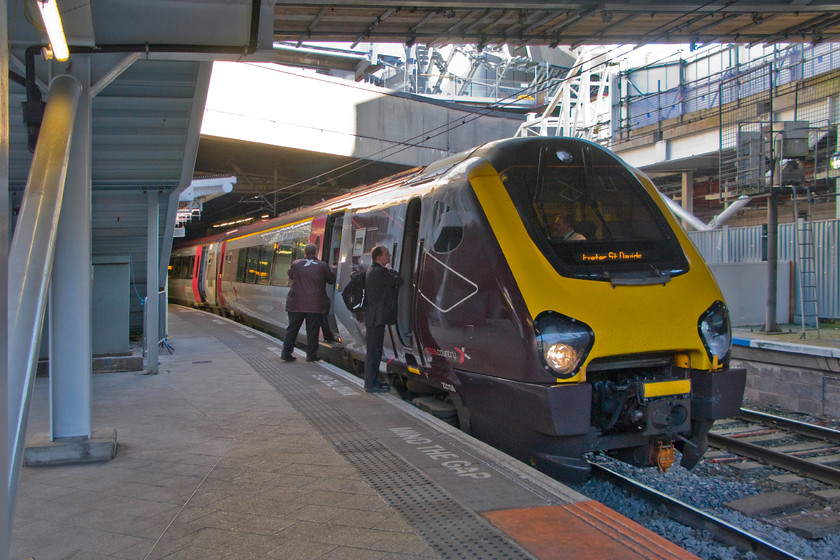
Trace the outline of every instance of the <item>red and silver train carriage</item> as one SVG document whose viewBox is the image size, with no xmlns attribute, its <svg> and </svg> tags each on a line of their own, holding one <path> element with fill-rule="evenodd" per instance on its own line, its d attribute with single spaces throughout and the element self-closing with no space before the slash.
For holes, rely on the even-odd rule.
<svg viewBox="0 0 840 560">
<path fill-rule="evenodd" d="M 337 268 L 337 279 L 329 322 L 342 341 L 339 358 L 350 364 L 364 359 L 364 324 L 336 297 L 354 270 L 367 268 L 374 245 L 387 245 L 405 282 L 400 292 L 399 319 L 393 338 L 386 336 L 385 355 L 389 377 L 405 398 L 428 393 L 455 408 L 461 429 L 551 474 L 578 481 L 589 472 L 584 453 L 601 450 L 635 464 L 670 466 L 676 448 L 682 452 L 682 465 L 693 467 L 706 449 L 706 434 L 715 419 L 733 415 L 740 406 L 745 380 L 745 370 L 728 368 L 731 337 L 726 305 L 710 271 L 646 177 L 595 143 L 566 138 L 523 138 L 494 142 L 299 211 L 172 251 L 171 301 L 212 307 L 279 335 L 286 325 L 287 268 L 309 241 L 318 245 L 321 258 Z M 554 224 L 568 220 L 577 235 L 559 237 Z"/>
</svg>

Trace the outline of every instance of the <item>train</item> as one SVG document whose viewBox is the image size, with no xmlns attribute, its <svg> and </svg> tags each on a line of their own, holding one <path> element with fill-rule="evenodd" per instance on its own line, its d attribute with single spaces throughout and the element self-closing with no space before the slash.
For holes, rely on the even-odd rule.
<svg viewBox="0 0 840 560">
<path fill-rule="evenodd" d="M 281 336 L 288 320 L 283 306 L 289 289 L 288 268 L 310 242 L 337 273 L 336 285 L 327 287 L 332 304 L 327 323 L 339 342 L 322 341 L 322 353 L 357 372 L 365 354 L 364 317 L 347 309 L 340 294 L 354 272 L 368 268 L 372 247 L 384 244 L 392 253 L 392 265 L 405 280 L 399 292 L 399 317 L 386 339 L 381 371 L 401 396 L 438 407 L 462 430 L 554 477 L 573 482 L 588 478 L 590 453 L 603 453 L 635 465 L 654 466 L 667 471 L 678 458 L 686 469 L 697 464 L 707 448 L 706 436 L 714 421 L 738 413 L 747 372 L 730 366 L 731 329 L 726 303 L 709 269 L 647 176 L 598 144 L 579 139 L 535 137 L 498 140 L 353 190 L 330 200 L 213 237 L 190 242 L 171 251 L 169 301 L 211 310 Z M 558 235 L 557 225 L 564 221 L 576 234 Z"/>
</svg>

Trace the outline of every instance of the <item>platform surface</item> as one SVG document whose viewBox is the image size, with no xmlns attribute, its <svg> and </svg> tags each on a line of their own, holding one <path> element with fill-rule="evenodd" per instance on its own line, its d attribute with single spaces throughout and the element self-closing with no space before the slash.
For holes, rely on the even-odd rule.
<svg viewBox="0 0 840 560">
<path fill-rule="evenodd" d="M 834 324 L 823 324 L 819 330 L 813 329 L 802 329 L 801 325 L 789 324 L 779 325 L 779 331 L 773 333 L 763 332 L 763 326 L 741 326 L 732 328 L 733 345 L 754 348 L 759 348 L 794 354 L 802 354 L 832 358 L 840 358 L 840 325 Z"/>
<path fill-rule="evenodd" d="M 282 363 L 278 341 L 225 319 L 180 307 L 170 307 L 170 331 L 175 352 L 160 354 L 160 374 L 110 373 L 93 376 L 94 425 L 117 428 L 118 451 L 112 461 L 55 467 L 24 467 L 21 473 L 12 546 L 12 559 L 254 559 L 539 558 L 637 560 L 644 558 L 696 558 L 662 538 L 504 454 L 431 417 L 393 395 L 366 394 L 359 379 L 326 364 L 304 362 Z M 48 378 L 37 378 L 28 433 L 48 432 Z"/>
</svg>

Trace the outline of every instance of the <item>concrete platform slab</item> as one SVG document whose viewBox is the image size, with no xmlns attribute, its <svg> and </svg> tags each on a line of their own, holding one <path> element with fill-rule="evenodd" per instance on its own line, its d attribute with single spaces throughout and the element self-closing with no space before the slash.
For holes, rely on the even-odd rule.
<svg viewBox="0 0 840 560">
<path fill-rule="evenodd" d="M 95 430 L 90 438 L 80 437 L 62 438 L 51 440 L 48 433 L 35 434 L 28 442 L 24 450 L 23 459 L 23 465 L 28 467 L 58 465 L 66 465 L 82 463 L 106 461 L 113 459 L 117 451 L 117 432 L 115 428 L 108 430 Z"/>
<path fill-rule="evenodd" d="M 776 491 L 768 493 L 756 495 L 725 503 L 724 506 L 752 517 L 767 515 L 794 510 L 801 507 L 807 506 L 809 502 L 808 498 L 784 491 Z"/>
<path fill-rule="evenodd" d="M 22 469 L 14 525 L 11 560 L 34 558 L 250 558 L 384 558 L 542 559 L 587 560 L 608 555 L 615 560 L 649 557 L 697 559 L 692 555 L 517 460 L 490 447 L 391 394 L 365 394 L 360 379 L 325 363 L 281 362 L 279 341 L 227 320 L 190 310 L 170 313 L 169 326 L 176 352 L 160 356 L 160 374 L 120 373 L 93 376 L 94 422 L 120 430 L 119 454 L 110 462 Z M 29 426 L 38 433 L 49 427 L 49 380 L 36 380 Z M 537 532 L 526 524 L 511 528 L 494 516 L 519 518 L 524 513 L 549 521 Z M 558 530 L 556 520 L 577 521 L 574 529 Z M 586 530 L 590 532 L 585 550 L 577 546 Z M 615 538 L 616 528 L 628 528 L 626 538 Z"/>
<path fill-rule="evenodd" d="M 768 478 L 775 482 L 783 484 L 788 484 L 800 482 L 804 479 L 798 475 L 794 474 L 786 474 L 782 475 L 773 475 Z"/>
<path fill-rule="evenodd" d="M 791 531 L 807 539 L 819 539 L 840 529 L 840 514 L 832 513 L 820 515 L 806 515 L 796 519 L 788 524 L 787 528 Z"/>
<path fill-rule="evenodd" d="M 816 491 L 811 492 L 811 496 L 812 495 L 824 503 L 828 503 L 832 504 L 836 503 L 840 503 L 840 489 L 834 488 L 832 489 Z"/>
<path fill-rule="evenodd" d="M 730 467 L 740 470 L 752 470 L 764 468 L 768 466 L 760 462 L 745 460 L 747 461 L 742 461 L 729 463 Z"/>
</svg>

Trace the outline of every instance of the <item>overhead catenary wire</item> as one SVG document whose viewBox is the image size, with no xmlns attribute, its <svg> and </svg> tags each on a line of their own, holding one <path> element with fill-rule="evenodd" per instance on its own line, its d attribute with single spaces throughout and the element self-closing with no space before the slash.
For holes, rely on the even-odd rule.
<svg viewBox="0 0 840 560">
<path fill-rule="evenodd" d="M 500 99 L 476 110 L 473 115 L 457 118 L 403 140 L 395 140 L 373 137 L 368 138 L 392 145 L 329 170 L 285 186 L 266 192 L 264 196 L 274 195 L 314 181 L 311 186 L 296 191 L 276 201 L 275 205 L 286 201 L 322 186 L 324 179 L 335 180 L 359 171 L 366 167 L 409 149 L 421 147 L 428 141 L 513 104 L 522 94 L 533 94 L 548 90 L 564 78 L 547 78 L 515 91 Z M 630 49 L 619 55 L 598 63 L 594 69 L 601 67 L 607 68 L 616 57 L 624 57 L 653 43 L 658 37 L 639 44 L 627 45 Z M 666 54 L 653 61 L 647 61 L 647 66 L 669 59 L 673 54 Z M 279 66 L 269 68 L 275 72 L 292 74 L 292 70 Z M 383 91 L 382 96 L 404 97 L 400 92 Z M 594 63 L 600 55 L 594 53 L 592 57 L 582 64 Z M 310 76 L 302 75 L 307 78 L 320 81 L 321 77 L 316 75 Z M 355 83 L 341 84 L 346 87 L 359 88 Z M 347 170 L 342 173 L 335 174 L 343 170 Z M 296 72 L 295 76 L 302 76 Z"/>
<path fill-rule="evenodd" d="M 278 193 L 312 181 L 319 181 L 326 177 L 334 180 L 355 172 L 367 166 L 412 148 L 421 147 L 423 143 L 470 123 L 508 105 L 513 104 L 519 96 L 526 92 L 536 93 L 547 90 L 557 79 L 554 78 L 523 88 L 493 103 L 476 110 L 474 114 L 449 121 L 403 140 L 392 140 L 381 138 L 373 138 L 382 142 L 390 143 L 393 145 L 359 158 L 330 170 L 286 186 L 265 193 L 265 196 Z M 277 201 L 282 202 L 320 186 L 316 184 L 296 192 L 292 195 Z M 356 166 L 338 175 L 332 174 L 352 166 Z M 283 71 L 278 68 L 274 71 Z"/>
</svg>

